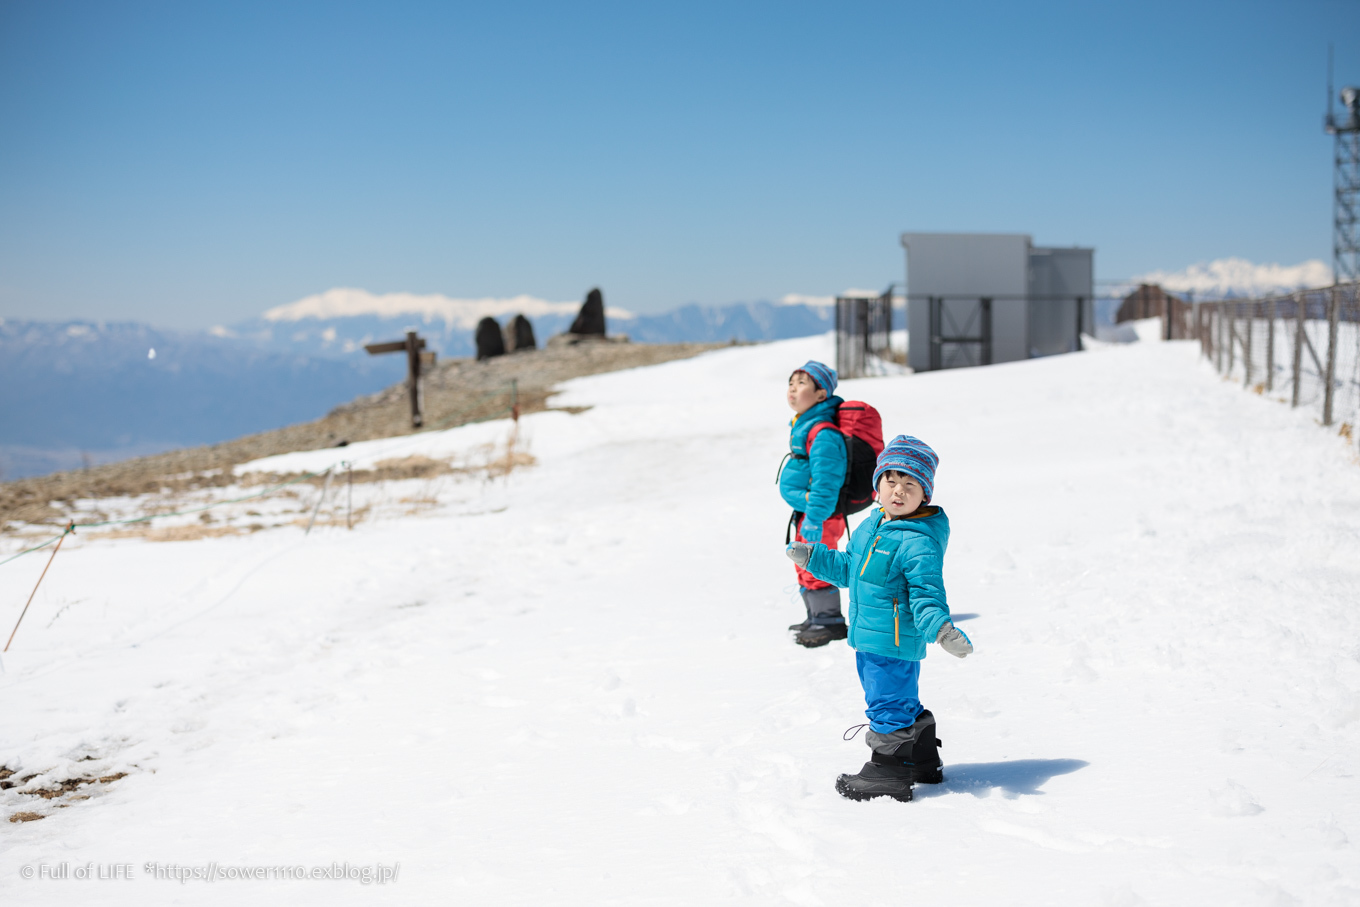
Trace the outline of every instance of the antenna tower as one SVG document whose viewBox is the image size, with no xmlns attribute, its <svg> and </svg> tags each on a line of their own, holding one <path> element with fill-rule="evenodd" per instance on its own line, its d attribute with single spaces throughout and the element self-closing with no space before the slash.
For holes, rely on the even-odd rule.
<svg viewBox="0 0 1360 907">
<path fill-rule="evenodd" d="M 1333 268 L 1334 283 L 1360 281 L 1360 89 L 1350 86 L 1343 88 L 1339 94 L 1342 109 L 1338 115 L 1334 110 L 1330 52 L 1329 48 L 1328 109 L 1324 123 L 1325 132 L 1335 136 Z"/>
</svg>

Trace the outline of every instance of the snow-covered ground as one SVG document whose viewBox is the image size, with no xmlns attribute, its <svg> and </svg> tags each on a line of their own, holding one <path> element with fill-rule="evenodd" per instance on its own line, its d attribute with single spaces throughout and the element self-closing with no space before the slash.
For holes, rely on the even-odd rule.
<svg viewBox="0 0 1360 907">
<path fill-rule="evenodd" d="M 923 700 L 938 715 L 948 782 L 919 788 L 915 802 L 848 803 L 833 792 L 835 774 L 860 768 L 868 748 L 840 738 L 864 708 L 848 648 L 798 649 L 783 628 L 802 616 L 782 542 L 786 515 L 772 480 L 787 437 L 783 387 L 792 366 L 831 353 L 826 337 L 718 351 L 692 360 L 576 380 L 560 403 L 592 406 L 584 414 L 544 413 L 523 419 L 518 443 L 538 460 L 499 479 L 446 477 L 427 506 L 381 512 L 347 532 L 342 521 L 182 542 L 68 538 L 16 638 L 0 678 L 0 763 L 15 771 L 0 808 L 45 814 L 40 821 L 0 824 L 0 900 L 7 904 L 165 903 L 770 904 L 1360 904 L 1360 468 L 1351 449 L 1298 412 L 1219 380 L 1190 343 L 1139 344 L 988 368 L 845 382 L 842 393 L 879 406 L 888 432 L 922 436 L 941 454 L 936 496 L 954 526 L 945 572 L 952 609 L 978 650 L 963 662 L 933 651 L 923 667 Z M 239 879 L 177 881 L 153 875 L 204 868 L 401 866 L 394 881 Z M 502 422 L 345 450 L 345 456 L 451 456 L 506 440 Z M 46 559 L 44 552 L 0 568 L 0 613 L 13 621 Z M 132 880 L 43 879 L 61 865 L 96 876 L 131 863 Z M 21 792 L 124 773 L 47 801 Z M 308 469 L 337 454 L 326 450 L 257 469 Z"/>
</svg>

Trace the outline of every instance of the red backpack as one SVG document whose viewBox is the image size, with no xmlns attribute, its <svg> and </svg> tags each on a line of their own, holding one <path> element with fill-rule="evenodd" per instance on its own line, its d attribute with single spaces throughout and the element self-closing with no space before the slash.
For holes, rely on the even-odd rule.
<svg viewBox="0 0 1360 907">
<path fill-rule="evenodd" d="M 881 417 L 875 408 L 863 401 L 845 401 L 838 407 L 835 422 L 819 422 L 810 429 L 807 436 L 807 445 L 803 454 L 791 454 L 795 459 L 806 459 L 817 434 L 825 428 L 835 429 L 843 435 L 847 451 L 847 472 L 839 496 L 836 511 L 847 515 L 865 509 L 872 503 L 874 494 L 873 479 L 877 458 L 884 448 Z"/>
</svg>

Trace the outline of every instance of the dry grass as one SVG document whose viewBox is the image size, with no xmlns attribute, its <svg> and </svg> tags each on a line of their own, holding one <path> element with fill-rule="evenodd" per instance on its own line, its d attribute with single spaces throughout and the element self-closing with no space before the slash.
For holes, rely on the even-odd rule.
<svg viewBox="0 0 1360 907">
<path fill-rule="evenodd" d="M 248 527 L 191 525 L 160 528 L 153 528 L 147 523 L 109 531 L 90 533 L 90 539 L 119 539 L 138 538 L 155 542 L 193 541 L 198 539 L 243 535 L 264 528 L 259 524 Z"/>
</svg>

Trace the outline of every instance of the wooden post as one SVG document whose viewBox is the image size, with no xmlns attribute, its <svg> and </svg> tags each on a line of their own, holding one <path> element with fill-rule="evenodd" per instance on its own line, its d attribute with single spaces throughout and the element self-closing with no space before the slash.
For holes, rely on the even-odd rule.
<svg viewBox="0 0 1360 907">
<path fill-rule="evenodd" d="M 1223 345 L 1225 342 L 1224 336 L 1223 315 L 1223 303 L 1217 302 L 1213 304 L 1213 319 L 1219 333 L 1219 343 L 1217 343 L 1217 364 L 1216 368 L 1220 375 L 1223 374 Z"/>
<path fill-rule="evenodd" d="M 1275 345 L 1275 328 L 1274 323 L 1275 319 L 1276 301 L 1273 297 L 1267 302 L 1267 317 L 1268 322 L 1267 339 L 1267 350 L 1266 369 L 1267 373 L 1265 387 L 1267 391 L 1273 390 L 1274 359 Z"/>
<path fill-rule="evenodd" d="M 420 348 L 417 344 L 417 333 L 409 330 L 406 335 L 406 350 L 408 361 L 408 390 L 409 394 L 413 427 L 420 428 L 423 424 L 423 416 L 420 403 L 420 381 L 421 365 Z"/>
<path fill-rule="evenodd" d="M 1293 382 L 1291 408 L 1297 407 L 1300 400 L 1302 355 L 1305 325 L 1305 314 L 1306 298 L 1302 292 L 1296 292 L 1292 297 L 1295 307 L 1296 320 L 1292 366 L 1293 372 Z"/>
<path fill-rule="evenodd" d="M 1339 300 L 1337 289 L 1334 285 L 1329 293 L 1328 312 L 1328 343 L 1325 376 L 1323 415 L 1323 426 L 1332 425 L 1338 326 Z"/>
<path fill-rule="evenodd" d="M 519 420 L 520 412 L 517 388 L 517 379 L 512 379 L 511 384 L 511 411 L 513 421 L 517 424 Z"/>
<path fill-rule="evenodd" d="M 1256 302 L 1249 302 L 1245 304 L 1246 320 L 1243 355 L 1244 361 L 1244 387 L 1250 387 L 1252 375 L 1252 366 L 1254 323 L 1254 310 L 1256 306 Z"/>
<path fill-rule="evenodd" d="M 406 352 L 408 364 L 408 388 L 413 428 L 420 428 L 423 424 L 422 399 L 420 381 L 423 365 L 433 366 L 435 359 L 434 352 L 422 353 L 426 346 L 426 341 L 413 331 L 408 331 L 405 339 L 401 341 L 371 344 L 365 346 L 366 351 L 372 355 L 399 352 Z"/>
<path fill-rule="evenodd" d="M 1228 322 L 1228 361 L 1226 374 L 1230 375 L 1235 363 L 1236 347 L 1237 336 L 1236 329 L 1236 312 L 1237 304 L 1225 304 L 1230 312 Z"/>
</svg>

